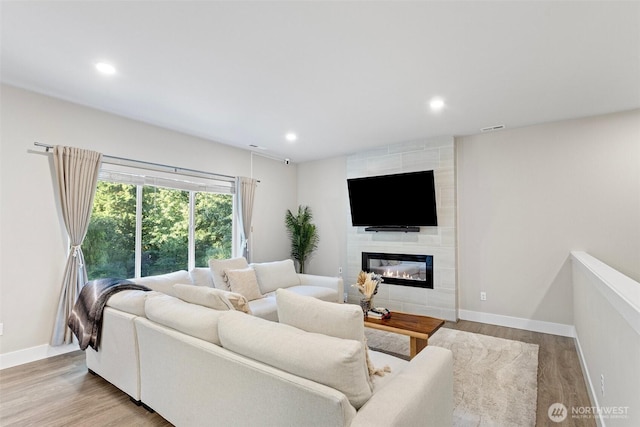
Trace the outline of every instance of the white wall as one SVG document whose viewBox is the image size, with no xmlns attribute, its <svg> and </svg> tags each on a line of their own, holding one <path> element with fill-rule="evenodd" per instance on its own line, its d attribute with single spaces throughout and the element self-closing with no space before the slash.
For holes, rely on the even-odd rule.
<svg viewBox="0 0 640 427">
<path fill-rule="evenodd" d="M 319 161 L 302 163 L 298 167 L 298 198 L 299 204 L 309 206 L 312 211 L 319 235 L 319 244 L 318 249 L 308 263 L 308 273 L 317 274 L 332 276 L 338 276 L 340 267 L 345 273 L 346 263 L 346 238 L 347 216 L 344 211 L 348 209 L 348 201 L 346 181 L 346 157 L 340 157 Z"/>
<path fill-rule="evenodd" d="M 2 154 L 0 161 L 0 228 L 1 232 L 0 283 L 0 323 L 4 323 L 4 334 L 0 339 L 0 354 L 46 345 L 49 341 L 57 304 L 67 247 L 66 233 L 55 201 L 51 157 L 33 146 L 34 141 L 52 145 L 66 145 L 96 150 L 105 154 L 172 165 L 230 175 L 253 176 L 261 180 L 256 195 L 254 222 L 254 260 L 261 261 L 288 258 L 289 248 L 283 226 L 272 226 L 282 223 L 285 210 L 296 206 L 296 169 L 263 157 L 254 156 L 252 164 L 250 152 L 160 128 L 8 86 L 2 84 L 0 96 L 1 115 L 0 146 Z"/>
<path fill-rule="evenodd" d="M 296 199 L 297 177 L 297 166 L 293 164 L 286 165 L 281 161 L 254 155 L 253 160 L 253 176 L 260 180 L 255 195 L 253 222 L 253 231 L 251 237 L 253 244 L 253 254 L 250 262 L 262 262 L 286 259 L 290 258 L 290 243 L 284 223 L 285 214 L 287 209 L 297 209 Z"/>
<path fill-rule="evenodd" d="M 457 138 L 459 245 L 459 300 L 461 312 L 484 313 L 568 325 L 573 325 L 573 303 L 569 254 L 573 250 L 586 251 L 635 280 L 640 278 L 640 110 Z M 478 298 L 481 291 L 487 292 L 487 300 L 483 302 Z"/>
</svg>

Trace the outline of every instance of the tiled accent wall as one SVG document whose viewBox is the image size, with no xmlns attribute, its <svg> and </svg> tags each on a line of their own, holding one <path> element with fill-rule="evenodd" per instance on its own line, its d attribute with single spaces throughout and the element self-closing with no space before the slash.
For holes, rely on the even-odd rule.
<svg viewBox="0 0 640 427">
<path fill-rule="evenodd" d="M 361 252 L 379 252 L 434 255 L 434 289 L 427 289 L 381 284 L 378 293 L 374 298 L 374 304 L 394 310 L 437 317 L 453 321 L 457 320 L 457 285 L 456 258 L 457 250 L 456 227 L 455 158 L 454 137 L 433 139 L 413 141 L 385 146 L 352 155 L 347 158 L 347 178 L 352 178 L 430 170 L 434 170 L 438 219 L 438 227 L 422 227 L 419 233 L 389 232 L 365 232 L 363 227 L 351 227 L 350 211 L 348 212 L 347 249 L 348 260 L 345 281 L 349 302 L 357 304 L 361 296 L 356 288 L 351 287 L 361 269 Z M 398 209 L 419 209 L 414 199 L 410 207 L 398 205 Z"/>
</svg>

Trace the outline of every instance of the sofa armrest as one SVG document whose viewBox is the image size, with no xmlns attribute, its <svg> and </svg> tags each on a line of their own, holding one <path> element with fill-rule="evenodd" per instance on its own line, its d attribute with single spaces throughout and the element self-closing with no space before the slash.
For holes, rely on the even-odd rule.
<svg viewBox="0 0 640 427">
<path fill-rule="evenodd" d="M 300 279 L 300 285 L 311 286 L 316 286 L 329 288 L 337 291 L 338 302 L 341 303 L 345 301 L 343 301 L 344 295 L 344 288 L 343 279 L 340 277 L 323 276 L 319 275 L 301 274 L 297 274 Z"/>
<path fill-rule="evenodd" d="M 373 427 L 431 426 L 438 427 L 451 426 L 453 422 L 454 397 L 453 392 L 453 357 L 450 350 L 433 346 L 429 346 L 424 349 L 398 374 L 378 391 L 374 390 L 374 394 L 358 412 L 350 427 Z"/>
</svg>

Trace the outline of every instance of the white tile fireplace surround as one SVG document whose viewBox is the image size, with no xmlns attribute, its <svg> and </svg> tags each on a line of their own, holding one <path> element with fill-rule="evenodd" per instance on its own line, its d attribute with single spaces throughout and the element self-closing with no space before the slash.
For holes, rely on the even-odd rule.
<svg viewBox="0 0 640 427">
<path fill-rule="evenodd" d="M 347 158 L 347 178 L 353 178 L 430 170 L 434 169 L 438 227 L 420 227 L 420 232 L 368 232 L 362 227 L 353 227 L 348 209 L 347 252 L 348 259 L 345 284 L 350 302 L 357 304 L 360 298 L 358 290 L 351 286 L 362 268 L 362 252 L 377 253 L 427 255 L 433 255 L 433 289 L 382 282 L 373 304 L 398 311 L 427 315 L 453 321 L 457 320 L 456 223 L 455 217 L 456 207 L 454 137 L 447 137 L 427 140 L 422 140 L 390 145 L 352 155 Z"/>
</svg>

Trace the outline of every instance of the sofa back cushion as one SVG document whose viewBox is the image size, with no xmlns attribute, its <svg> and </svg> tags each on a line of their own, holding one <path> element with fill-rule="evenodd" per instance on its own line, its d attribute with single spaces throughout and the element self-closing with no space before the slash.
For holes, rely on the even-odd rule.
<svg viewBox="0 0 640 427">
<path fill-rule="evenodd" d="M 217 259 L 209 259 L 209 265 L 211 272 L 214 286 L 218 289 L 229 291 L 230 289 L 225 276 L 225 270 L 236 269 L 243 269 L 249 267 L 247 260 L 243 257 L 236 258 L 233 258 L 221 260 Z"/>
<path fill-rule="evenodd" d="M 145 311 L 144 307 L 146 298 L 156 295 L 163 295 L 155 291 L 125 290 L 115 293 L 109 297 L 106 304 L 109 307 L 131 314 L 144 317 L 145 315 Z"/>
<path fill-rule="evenodd" d="M 210 287 L 214 287 L 213 279 L 211 269 L 207 267 L 196 267 L 189 271 L 190 278 L 193 285 L 199 286 Z"/>
<path fill-rule="evenodd" d="M 219 289 L 206 287 L 182 284 L 176 284 L 173 286 L 175 295 L 180 299 L 186 302 L 199 305 L 218 310 L 238 310 L 246 313 L 250 313 L 248 301 L 245 297 L 237 293 L 225 291 Z"/>
<path fill-rule="evenodd" d="M 190 278 L 189 274 L 185 269 L 161 275 L 148 276 L 140 278 L 130 279 L 132 281 L 137 284 L 145 286 L 155 291 L 174 296 L 173 291 L 173 285 L 177 283 L 190 283 Z"/>
<path fill-rule="evenodd" d="M 156 295 L 146 299 L 145 304 L 145 309 L 146 317 L 150 320 L 188 335 L 219 345 L 221 345 L 218 332 L 218 323 L 220 318 L 231 311 L 223 311 L 215 310 L 195 304 L 191 304 L 174 297 L 167 295 Z"/>
<path fill-rule="evenodd" d="M 233 311 L 230 311 L 218 321 L 219 335 L 222 346 L 234 352 L 290 373 L 331 387 L 343 393 L 357 410 L 371 397 L 372 393 L 368 380 L 368 375 L 361 342 L 353 340 L 342 339 L 320 334 L 310 333 L 294 327 Z"/>
<path fill-rule="evenodd" d="M 300 285 L 300 279 L 296 272 L 293 260 L 288 259 L 286 260 L 252 264 L 252 266 L 256 272 L 257 280 L 260 287 L 260 291 L 264 294 L 274 291 L 279 288 L 285 288 Z"/>
<path fill-rule="evenodd" d="M 316 298 L 301 295 L 286 289 L 277 289 L 276 296 L 278 317 L 280 322 L 309 332 L 320 333 L 340 338 L 364 341 L 364 331 L 363 312 L 359 305 L 322 301 Z"/>
<path fill-rule="evenodd" d="M 369 385 L 372 390 L 374 386 L 371 376 L 377 373 L 381 375 L 388 371 L 386 367 L 377 370 L 369 357 L 369 351 L 364 332 L 363 312 L 359 305 L 323 301 L 316 298 L 301 295 L 286 289 L 277 289 L 276 296 L 278 317 L 280 322 L 309 332 L 320 333 L 340 338 L 356 340 L 361 342 L 366 364 L 369 374 L 368 379 Z"/>
</svg>

